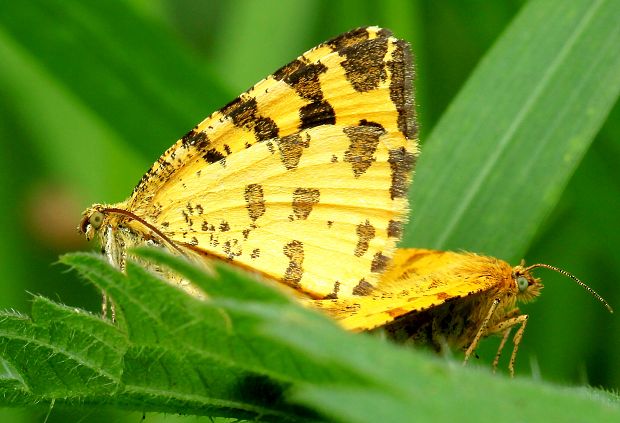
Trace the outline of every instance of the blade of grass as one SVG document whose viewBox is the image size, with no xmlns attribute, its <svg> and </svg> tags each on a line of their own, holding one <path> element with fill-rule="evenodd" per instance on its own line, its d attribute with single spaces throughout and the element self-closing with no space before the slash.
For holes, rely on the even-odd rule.
<svg viewBox="0 0 620 423">
<path fill-rule="evenodd" d="M 620 88 L 620 55 L 617 47 L 620 43 L 620 3 L 610 0 L 565 2 L 556 0 L 529 2 L 483 60 L 433 131 L 423 150 L 411 196 L 413 215 L 403 244 L 444 249 L 468 249 L 511 259 L 521 256 L 542 221 L 556 203 L 564 187 L 617 99 Z"/>
</svg>

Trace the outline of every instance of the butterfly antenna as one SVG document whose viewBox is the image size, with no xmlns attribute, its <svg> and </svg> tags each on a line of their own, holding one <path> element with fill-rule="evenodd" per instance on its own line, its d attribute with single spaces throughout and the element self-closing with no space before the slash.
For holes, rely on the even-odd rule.
<svg viewBox="0 0 620 423">
<path fill-rule="evenodd" d="M 546 268 L 557 272 L 565 276 L 570 278 L 586 290 L 593 296 L 598 300 L 608 309 L 610 313 L 613 313 L 613 308 L 608 304 L 606 300 L 595 291 L 579 279 L 573 275 L 559 268 L 549 265 L 540 263 L 529 266 L 524 270 L 528 272 L 533 269 L 539 267 Z"/>
</svg>

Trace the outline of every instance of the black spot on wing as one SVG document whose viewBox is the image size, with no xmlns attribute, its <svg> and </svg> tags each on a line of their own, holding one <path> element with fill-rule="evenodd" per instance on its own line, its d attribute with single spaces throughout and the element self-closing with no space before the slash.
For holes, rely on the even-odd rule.
<svg viewBox="0 0 620 423">
<path fill-rule="evenodd" d="M 284 71 L 274 74 L 274 79 L 281 79 L 294 89 L 299 96 L 307 100 L 316 101 L 320 101 L 323 97 L 319 76 L 327 71 L 327 67 L 321 63 L 304 63 L 299 60 L 292 63 L 295 65 L 289 67 Z"/>
<path fill-rule="evenodd" d="M 203 157 L 203 159 L 209 163 L 214 163 L 219 161 L 225 158 L 225 156 L 221 153 L 215 149 L 210 149 L 204 153 L 202 157 Z"/>
<path fill-rule="evenodd" d="M 192 146 L 200 150 L 206 149 L 210 144 L 210 142 L 207 135 L 203 131 L 198 132 L 193 129 L 186 134 L 182 138 L 182 144 L 185 148 Z"/>
<path fill-rule="evenodd" d="M 246 186 L 244 196 L 246 203 L 246 208 L 248 212 L 250 219 L 254 222 L 266 212 L 266 208 L 262 186 L 258 184 L 250 184 Z"/>
<path fill-rule="evenodd" d="M 320 196 L 320 192 L 318 189 L 308 188 L 297 188 L 293 194 L 292 208 L 297 220 L 306 220 L 310 214 L 314 206 L 319 203 Z"/>
<path fill-rule="evenodd" d="M 289 264 L 283 276 L 282 281 L 286 284 L 293 287 L 297 287 L 299 284 L 303 275 L 304 248 L 302 241 L 294 240 L 284 246 L 283 253 L 289 258 Z"/>
<path fill-rule="evenodd" d="M 346 33 L 340 35 L 324 43 L 329 46 L 333 49 L 337 51 L 342 49 L 359 43 L 368 40 L 369 36 L 369 33 L 366 27 L 360 27 L 352 30 Z"/>
<path fill-rule="evenodd" d="M 393 237 L 399 239 L 402 237 L 403 231 L 403 222 L 400 221 L 390 220 L 388 224 L 387 233 L 389 237 Z"/>
<path fill-rule="evenodd" d="M 333 290 L 332 291 L 332 292 L 324 297 L 322 298 L 325 299 L 336 299 L 338 298 L 338 294 L 340 287 L 340 283 L 339 281 L 335 281 Z"/>
<path fill-rule="evenodd" d="M 369 243 L 375 236 L 375 229 L 373 225 L 367 220 L 363 223 L 356 226 L 356 233 L 358 237 L 358 241 L 354 253 L 355 256 L 360 257 L 365 254 L 369 247 Z"/>
<path fill-rule="evenodd" d="M 413 79 L 414 75 L 413 66 L 413 62 L 410 47 L 405 41 L 397 40 L 395 46 L 391 59 L 387 64 L 391 76 L 390 85 L 390 97 L 398 113 L 397 123 L 400 131 L 403 132 L 408 139 L 414 139 L 417 135 L 417 126 L 415 118 L 415 112 L 413 86 Z"/>
<path fill-rule="evenodd" d="M 321 100 L 323 101 L 318 101 L 302 106 L 300 110 L 300 121 L 301 119 L 300 129 L 304 129 L 311 128 L 322 125 L 333 125 L 336 121 L 335 113 L 331 105 L 327 101 Z"/>
<path fill-rule="evenodd" d="M 407 196 L 409 185 L 411 178 L 411 172 L 415 165 L 416 156 L 412 153 L 408 152 L 404 147 L 393 149 L 388 151 L 388 161 L 390 165 L 392 177 L 392 181 L 390 189 L 391 199 L 399 198 L 403 198 Z"/>
<path fill-rule="evenodd" d="M 303 57 L 292 62 L 279 70 L 274 74 L 274 78 L 284 82 L 294 89 L 298 95 L 309 103 L 301 107 L 299 113 L 300 122 L 299 129 L 305 129 L 328 124 L 335 124 L 336 119 L 333 107 L 325 99 L 321 88 L 320 75 L 327 72 L 327 67 L 321 63 L 309 63 Z"/>
<path fill-rule="evenodd" d="M 298 134 L 292 134 L 281 138 L 277 138 L 274 140 L 280 152 L 280 158 L 285 167 L 289 170 L 296 168 L 303 154 L 304 149 L 309 147 L 310 136 L 307 133 L 305 138 Z"/>
<path fill-rule="evenodd" d="M 386 132 L 381 125 L 372 122 L 368 122 L 364 120 L 365 126 L 361 126 L 347 127 L 343 129 L 344 133 L 348 136 L 350 142 L 348 150 L 344 154 L 344 161 L 350 163 L 355 177 L 358 177 L 365 173 L 375 160 L 374 155 L 378 146 L 380 137 Z"/>
<path fill-rule="evenodd" d="M 390 259 L 386 256 L 381 253 L 382 252 L 377 252 L 374 256 L 372 261 L 371 264 L 371 272 L 378 273 L 382 273 L 386 268 L 388 264 Z"/>
<path fill-rule="evenodd" d="M 364 279 L 361 279 L 357 285 L 353 288 L 352 293 L 353 295 L 362 296 L 368 295 L 373 292 L 374 287 L 368 282 Z"/>
<path fill-rule="evenodd" d="M 277 137 L 279 129 L 275 123 L 271 118 L 258 115 L 257 100 L 252 97 L 246 98 L 242 97 L 238 97 L 223 108 L 220 112 L 233 121 L 235 126 L 254 131 L 256 139 L 260 141 Z"/>
<path fill-rule="evenodd" d="M 385 57 L 388 49 L 388 38 L 377 38 L 346 47 L 337 52 L 346 59 L 341 64 L 345 71 L 346 78 L 352 85 L 355 90 L 359 92 L 366 92 L 377 88 L 381 82 L 385 81 L 387 77 Z"/>
</svg>

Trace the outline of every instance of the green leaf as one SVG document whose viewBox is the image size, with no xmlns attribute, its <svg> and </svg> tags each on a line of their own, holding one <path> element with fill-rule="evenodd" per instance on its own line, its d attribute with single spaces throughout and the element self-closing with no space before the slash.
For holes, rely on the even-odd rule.
<svg viewBox="0 0 620 423">
<path fill-rule="evenodd" d="M 239 276 L 241 271 L 234 268 L 216 263 L 217 272 L 212 272 L 208 275 L 208 269 L 200 269 L 190 263 L 185 261 L 173 260 L 170 255 L 161 250 L 150 248 L 138 248 L 131 251 L 139 257 L 152 260 L 163 263 L 168 267 L 189 280 L 193 280 L 199 288 L 209 293 L 210 298 L 218 298 L 222 296 L 233 297 L 240 300 L 251 300 L 264 303 L 268 302 L 272 302 L 276 304 L 288 304 L 293 300 L 288 296 L 282 294 L 278 296 L 278 293 L 261 284 L 256 284 L 254 280 L 250 285 L 243 282 L 247 280 Z M 239 281 L 233 285 L 229 283 L 230 279 Z"/>
<path fill-rule="evenodd" d="M 620 3 L 614 0 L 586 0 L 570 1 L 545 0 L 529 2 L 483 59 L 435 128 L 424 146 L 411 195 L 412 218 L 403 245 L 441 249 L 465 249 L 510 259 L 520 258 L 543 220 L 556 204 L 563 189 L 618 97 L 620 90 L 620 25 Z"/>
<path fill-rule="evenodd" d="M 84 312 L 37 297 L 33 306 L 33 318 L 6 312 L 0 316 L 0 355 L 10 366 L 0 380 L 0 404 L 16 406 L 44 404 L 95 406 L 109 405 L 131 410 L 231 417 L 269 421 L 311 421 L 326 419 L 347 422 L 434 420 L 452 418 L 460 413 L 460 404 L 467 401 L 472 411 L 459 416 L 460 421 L 479 421 L 489 414 L 506 421 L 525 418 L 530 421 L 589 419 L 608 421 L 620 418 L 620 407 L 612 396 L 598 395 L 589 391 L 568 390 L 528 380 L 511 380 L 484 370 L 470 368 L 388 343 L 378 338 L 347 333 L 326 318 L 304 308 L 247 275 L 218 266 L 218 275 L 210 276 L 183 259 L 141 249 L 134 254 L 162 266 L 178 269 L 209 296 L 205 301 L 195 298 L 128 261 L 126 275 L 111 267 L 102 256 L 83 253 L 67 254 L 60 259 L 111 295 L 123 324 L 116 325 Z M 210 296 L 210 286 L 215 286 L 216 295 Z M 264 299 L 257 302 L 252 293 Z M 549 402 L 562 406 L 549 408 Z"/>
<path fill-rule="evenodd" d="M 63 320 L 57 321 L 43 321 L 41 325 L 36 320 L 12 313 L 0 313 L 0 353 L 18 374 L 24 386 L 30 391 L 46 397 L 56 397 L 111 394 L 115 389 L 115 383 L 120 375 L 120 353 L 116 354 L 106 343 L 98 339 L 104 327 L 96 324 L 84 324 L 88 317 L 78 324 L 78 312 L 74 312 L 73 323 L 66 324 Z M 122 344 L 114 346 L 117 351 L 122 351 Z"/>
</svg>

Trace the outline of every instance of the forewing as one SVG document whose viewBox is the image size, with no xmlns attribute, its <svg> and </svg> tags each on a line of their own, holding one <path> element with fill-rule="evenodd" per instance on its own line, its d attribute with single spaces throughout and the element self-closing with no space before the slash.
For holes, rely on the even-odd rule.
<svg viewBox="0 0 620 423">
<path fill-rule="evenodd" d="M 173 241 L 207 256 L 225 259 L 281 281 L 316 298 L 369 294 L 392 255 L 407 217 L 407 192 L 417 151 L 415 122 L 413 118 L 412 67 L 408 44 L 391 37 L 387 31 L 373 27 L 358 29 L 318 46 L 262 81 L 218 112 L 206 119 L 165 152 L 144 177 L 126 205 L 130 210 L 158 228 Z"/>
</svg>

